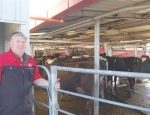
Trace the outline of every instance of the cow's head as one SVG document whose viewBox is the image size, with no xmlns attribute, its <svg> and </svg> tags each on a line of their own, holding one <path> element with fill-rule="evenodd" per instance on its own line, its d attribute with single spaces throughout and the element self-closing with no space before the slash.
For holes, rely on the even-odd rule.
<svg viewBox="0 0 150 115">
<path fill-rule="evenodd" d="M 100 69 L 103 70 L 107 70 L 108 68 L 108 63 L 106 58 L 101 56 L 100 57 Z"/>
<path fill-rule="evenodd" d="M 146 60 L 142 62 L 139 68 L 139 72 L 146 73 L 150 73 L 150 59 L 146 59 Z"/>
</svg>

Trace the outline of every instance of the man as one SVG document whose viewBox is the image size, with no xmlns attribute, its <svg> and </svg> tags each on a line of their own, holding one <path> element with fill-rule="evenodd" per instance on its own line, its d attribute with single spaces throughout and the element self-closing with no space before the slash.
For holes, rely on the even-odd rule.
<svg viewBox="0 0 150 115">
<path fill-rule="evenodd" d="M 10 37 L 10 43 L 9 41 L 10 48 L 11 49 L 7 52 L 0 54 L 0 115 L 32 115 L 33 113 L 31 108 L 30 95 L 30 89 L 32 85 L 32 83 L 38 86 L 48 86 L 48 81 L 42 78 L 38 71 L 38 68 L 34 59 L 30 56 L 25 53 L 26 45 L 26 37 L 23 33 L 19 32 L 14 32 Z M 60 84 L 58 83 L 53 87 L 58 88 L 60 87 Z"/>
</svg>

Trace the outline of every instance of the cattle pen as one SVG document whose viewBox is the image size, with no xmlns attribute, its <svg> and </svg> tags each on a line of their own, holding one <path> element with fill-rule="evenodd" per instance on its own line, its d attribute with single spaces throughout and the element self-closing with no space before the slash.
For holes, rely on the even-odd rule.
<svg viewBox="0 0 150 115">
<path fill-rule="evenodd" d="M 0 53 L 4 52 L 10 49 L 8 36 L 12 35 L 14 31 L 22 32 L 27 36 L 26 45 L 26 53 L 33 56 L 39 68 L 39 72 L 43 78 L 49 81 L 49 87 L 40 87 L 33 85 L 32 90 L 32 107 L 33 115 L 82 115 L 150 115 L 150 0 L 0 0 Z M 53 88 L 53 86 L 56 82 L 57 78 L 61 78 L 60 83 L 62 85 L 67 85 L 57 89 Z M 107 64 L 107 69 L 100 68 L 103 64 Z M 100 60 L 102 56 L 106 60 L 104 61 Z M 122 62 L 117 63 L 119 58 Z"/>
<path fill-rule="evenodd" d="M 121 12 L 126 11 L 139 9 L 148 8 L 150 7 L 149 5 L 142 5 L 144 6 L 139 6 L 128 8 L 123 9 L 108 13 L 95 17 L 91 19 L 85 20 L 82 22 L 77 23 L 73 25 L 72 26 L 75 26 L 86 23 L 91 22 L 95 24 L 94 26 L 95 30 L 95 39 L 94 44 L 95 50 L 94 54 L 95 58 L 94 62 L 95 64 L 95 70 L 90 70 L 90 71 L 85 69 L 71 68 L 63 68 L 61 69 L 61 67 L 50 67 L 52 68 L 51 73 L 52 78 L 51 81 L 52 81 L 51 85 L 54 85 L 55 81 L 56 82 L 56 73 L 57 69 L 59 70 L 65 70 L 70 71 L 74 70 L 74 72 L 82 72 L 91 73 L 95 75 L 95 79 L 94 96 L 96 97 L 91 97 L 74 93 L 69 92 L 57 89 L 57 91 L 66 93 L 78 96 L 95 100 L 94 110 L 94 115 L 98 115 L 99 113 L 99 102 L 97 101 L 103 102 L 120 106 L 130 108 L 139 110 L 144 111 L 150 112 L 150 110 L 147 108 L 135 106 L 130 105 L 126 104 L 118 103 L 119 102 L 114 102 L 98 98 L 99 94 L 99 74 L 110 75 L 117 75 L 127 77 L 133 77 L 138 78 L 139 74 L 140 75 L 145 78 L 149 78 L 149 74 L 145 74 L 122 72 L 114 72 L 113 74 L 113 71 L 98 70 L 99 66 L 99 48 L 100 42 L 99 44 L 100 37 L 99 37 L 100 35 L 99 30 L 100 32 L 99 22 L 100 24 L 100 19 L 104 18 L 111 15 L 114 15 Z M 67 114 L 71 114 L 72 113 L 67 113 L 64 111 L 58 108 L 59 107 L 57 103 L 58 103 L 57 100 L 57 94 L 56 90 L 53 90 L 52 86 L 51 92 L 52 90 L 51 94 L 50 92 L 53 105 L 56 109 L 53 112 L 53 109 L 51 109 L 52 111 L 51 115 L 57 115 L 59 110 L 59 112 L 62 112 Z M 65 28 L 57 30 L 54 32 L 62 31 L 68 27 L 65 27 Z M 37 42 L 43 42 L 42 40 L 40 41 L 40 40 Z M 69 27 L 68 28 L 72 27 L 71 26 Z M 51 42 L 53 41 L 48 41 Z M 33 42 L 32 40 L 31 42 Z M 96 72 L 97 71 L 99 72 Z"/>
<path fill-rule="evenodd" d="M 47 107 L 49 110 L 49 115 L 58 115 L 58 112 L 61 112 L 68 115 L 73 115 L 75 114 L 66 111 L 59 108 L 57 96 L 57 92 L 62 92 L 64 93 L 73 95 L 89 99 L 96 101 L 100 101 L 101 102 L 110 104 L 115 105 L 132 109 L 148 112 L 150 112 L 150 109 L 145 107 L 136 106 L 129 104 L 121 103 L 108 100 L 107 100 L 100 98 L 93 97 L 76 93 L 71 92 L 59 89 L 56 89 L 52 86 L 56 83 L 57 79 L 57 70 L 67 71 L 74 72 L 79 72 L 91 74 L 112 75 L 120 76 L 125 77 L 132 77 L 141 78 L 139 77 L 149 78 L 150 74 L 144 73 L 126 72 L 111 71 L 105 70 L 99 70 L 87 69 L 71 68 L 65 67 L 53 66 L 52 65 L 51 70 L 49 70 L 43 66 L 39 66 L 39 67 L 44 69 L 47 73 L 49 77 L 48 77 L 50 81 L 49 83 L 50 83 L 48 88 L 46 88 L 49 95 L 49 105 L 44 104 L 33 99 L 33 102 L 40 104 L 43 106 Z M 34 103 L 33 104 L 33 111 L 34 109 Z M 97 114 L 99 114 L 98 112 Z"/>
</svg>

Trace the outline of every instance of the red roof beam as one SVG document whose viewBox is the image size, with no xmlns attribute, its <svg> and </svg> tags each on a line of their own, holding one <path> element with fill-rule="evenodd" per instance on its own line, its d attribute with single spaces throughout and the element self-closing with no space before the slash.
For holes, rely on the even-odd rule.
<svg viewBox="0 0 150 115">
<path fill-rule="evenodd" d="M 50 18 L 61 19 L 67 16 L 72 13 L 76 12 L 90 5 L 99 1 L 100 0 L 61 0 L 58 4 L 48 11 L 48 17 Z M 30 32 L 34 32 L 43 27 L 48 25 L 50 23 L 48 22 L 44 22 L 40 24 L 30 30 Z"/>
<path fill-rule="evenodd" d="M 51 22 L 63 23 L 65 21 L 61 20 L 49 18 L 41 17 L 30 16 L 30 19 L 40 20 L 44 21 Z"/>
</svg>

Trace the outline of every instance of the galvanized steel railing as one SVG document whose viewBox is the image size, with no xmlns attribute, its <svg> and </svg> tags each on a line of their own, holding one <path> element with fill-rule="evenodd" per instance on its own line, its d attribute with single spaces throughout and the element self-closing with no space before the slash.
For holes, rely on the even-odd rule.
<svg viewBox="0 0 150 115">
<path fill-rule="evenodd" d="M 94 100 L 97 101 L 98 101 L 110 104 L 124 107 L 132 109 L 139 110 L 143 111 L 150 112 L 150 108 L 148 108 L 132 105 L 116 102 L 112 101 L 99 98 L 97 98 L 90 96 L 80 94 L 76 93 L 54 88 L 53 87 L 57 80 L 57 70 L 61 70 L 65 71 L 76 72 L 86 73 L 93 74 L 110 75 L 126 77 L 132 77 L 139 78 L 143 77 L 146 78 L 150 78 L 150 74 L 148 73 L 129 72 L 110 71 L 106 70 L 101 70 L 85 69 L 77 68 L 63 67 L 55 66 L 51 66 L 51 95 L 52 103 L 57 109 L 59 106 L 57 100 L 57 91 L 64 93 L 65 93 L 81 97 Z M 52 109 L 52 115 L 58 115 L 58 111 L 60 111 L 58 108 L 57 111 Z M 68 114 L 67 112 L 63 111 L 63 113 Z"/>
<path fill-rule="evenodd" d="M 34 102 L 35 102 L 49 109 L 49 115 L 58 115 L 58 112 L 60 112 L 64 113 L 68 115 L 74 115 L 74 114 L 63 110 L 59 108 L 58 102 L 57 99 L 57 91 L 64 93 L 65 93 L 81 97 L 94 100 L 96 101 L 100 101 L 101 102 L 110 104 L 124 107 L 132 109 L 139 110 L 143 111 L 150 112 L 150 109 L 148 108 L 132 105 L 116 102 L 99 98 L 97 98 L 90 96 L 80 94 L 63 90 L 59 89 L 56 89 L 53 87 L 54 85 L 57 81 L 57 70 L 60 70 L 74 72 L 79 72 L 84 73 L 95 74 L 110 75 L 126 77 L 132 77 L 139 78 L 143 77 L 146 78 L 150 78 L 150 74 L 146 73 L 128 72 L 111 71 L 105 70 L 97 70 L 89 69 L 73 68 L 67 67 L 51 66 L 51 76 L 49 70 L 44 66 L 38 65 L 39 68 L 43 68 L 46 72 L 48 76 L 48 80 L 52 82 L 49 82 L 49 87 L 40 87 L 46 89 L 47 89 L 48 94 L 49 98 L 49 105 L 47 105 L 34 99 L 34 87 L 33 85 L 32 92 L 32 101 L 33 99 L 32 107 L 33 113 L 34 111 Z"/>
<path fill-rule="evenodd" d="M 68 114 L 69 115 L 75 115 L 71 113 L 63 110 L 58 107 L 60 106 L 55 107 L 52 103 L 51 96 L 51 90 L 50 92 L 51 86 L 51 82 L 49 82 L 49 87 L 42 87 L 40 88 L 46 89 L 48 94 L 49 100 L 49 105 L 45 104 L 34 99 L 34 84 L 32 87 L 32 96 L 31 94 L 32 98 L 32 110 L 34 114 L 35 115 L 34 106 L 34 102 L 36 102 L 36 103 L 45 107 L 49 109 L 49 115 L 53 114 L 52 113 L 52 111 L 57 111 Z M 51 76 L 49 71 L 45 66 L 39 65 L 38 66 L 38 67 L 44 69 L 46 72 L 48 76 L 48 81 L 51 81 Z"/>
<path fill-rule="evenodd" d="M 51 97 L 49 92 L 49 88 L 47 87 L 40 87 L 47 90 L 49 99 L 49 105 L 47 105 L 34 99 L 34 84 L 32 87 L 32 96 L 31 94 L 32 98 L 32 110 L 34 114 L 35 115 L 34 106 L 34 102 L 35 102 L 49 109 L 49 115 L 51 115 L 51 105 L 50 107 L 51 102 L 51 98 L 49 97 Z M 40 65 L 38 65 L 38 68 L 41 68 L 45 70 L 48 76 L 48 82 L 49 80 L 50 81 L 50 73 L 48 69 L 44 66 Z M 49 83 L 49 87 L 50 86 L 50 82 Z"/>
</svg>

